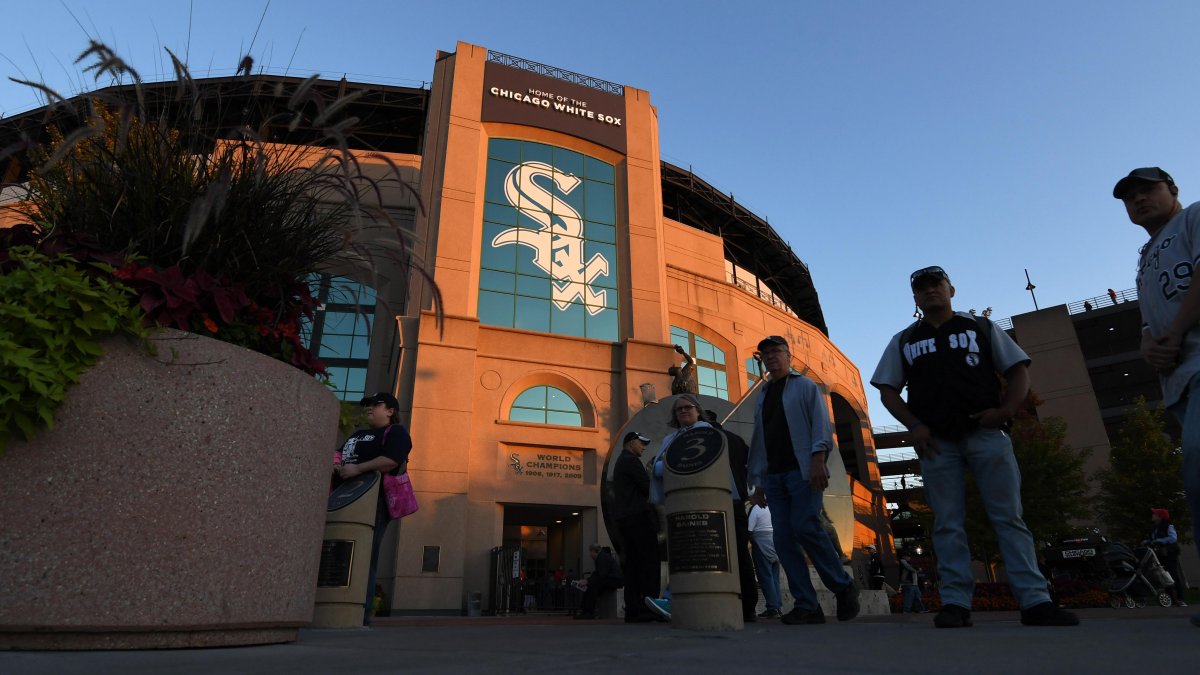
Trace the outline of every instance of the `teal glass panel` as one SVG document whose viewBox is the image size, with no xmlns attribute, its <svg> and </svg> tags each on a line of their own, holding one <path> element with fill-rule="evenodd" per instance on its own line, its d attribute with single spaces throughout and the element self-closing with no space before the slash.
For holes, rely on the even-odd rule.
<svg viewBox="0 0 1200 675">
<path fill-rule="evenodd" d="M 370 354 L 369 338 L 362 336 L 356 336 L 352 338 L 350 357 L 357 359 L 365 359 L 369 358 Z"/>
<path fill-rule="evenodd" d="M 515 275 L 510 272 L 504 272 L 486 269 L 482 269 L 480 273 L 480 289 L 508 293 L 513 293 L 515 282 Z"/>
<path fill-rule="evenodd" d="M 554 387 L 547 387 L 547 409 L 550 410 L 564 412 L 573 412 L 578 413 L 579 409 L 574 400 L 566 392 Z"/>
<path fill-rule="evenodd" d="M 348 334 L 353 331 L 355 315 L 353 313 L 343 312 L 327 311 L 324 315 L 323 333 L 327 334 L 331 333 Z"/>
<path fill-rule="evenodd" d="M 523 275 L 517 275 L 516 280 L 516 292 L 520 295 L 539 298 L 549 299 L 551 296 L 551 282 L 549 278 L 545 276 L 538 277 Z"/>
<path fill-rule="evenodd" d="M 607 288 L 616 289 L 618 285 L 617 251 L 615 245 L 593 242 L 587 242 L 583 259 L 586 263 L 598 254 L 608 261 L 608 273 L 604 275 L 598 275 L 592 283 L 596 286 Z"/>
<path fill-rule="evenodd" d="M 614 166 L 590 157 L 585 157 L 585 176 L 590 181 L 599 181 L 611 184 L 615 182 L 614 177 Z"/>
<path fill-rule="evenodd" d="M 616 229 L 614 226 L 592 222 L 587 222 L 585 226 L 585 234 L 586 238 L 595 242 L 616 243 Z"/>
<path fill-rule="evenodd" d="M 484 220 L 509 226 L 517 226 L 519 221 L 517 209 L 513 206 L 490 203 L 486 203 L 484 207 Z"/>
<path fill-rule="evenodd" d="M 319 352 L 319 357 L 342 358 L 351 358 L 351 337 L 347 335 L 331 334 L 327 334 L 322 336 L 321 346 Z"/>
<path fill-rule="evenodd" d="M 514 296 L 490 291 L 480 291 L 479 310 L 479 319 L 483 324 L 512 327 L 514 314 Z"/>
<path fill-rule="evenodd" d="M 581 179 L 585 178 L 585 156 L 580 153 L 570 150 L 562 148 L 554 148 L 553 158 L 554 158 L 553 164 L 558 171 L 571 174 Z"/>
<path fill-rule="evenodd" d="M 714 356 L 713 361 L 720 365 L 725 365 L 725 356 L 723 350 L 719 349 L 714 346 L 712 347 Z"/>
<path fill-rule="evenodd" d="M 580 232 L 582 236 L 585 188 L 582 181 L 573 187 L 570 192 L 565 192 L 557 186 L 553 192 L 554 196 L 553 212 L 574 220 L 570 227 L 580 228 Z M 570 180 L 562 184 L 569 187 Z"/>
<path fill-rule="evenodd" d="M 510 411 L 509 419 L 513 421 L 544 424 L 546 423 L 546 411 L 539 409 L 538 410 L 514 407 Z"/>
<path fill-rule="evenodd" d="M 613 185 L 588 181 L 584 184 L 586 205 L 585 217 L 589 220 L 607 224 L 615 224 L 615 193 Z"/>
<path fill-rule="evenodd" d="M 517 244 L 517 260 L 516 271 L 520 274 L 535 276 L 548 276 L 547 272 L 534 262 L 536 256 L 540 253 L 544 259 L 538 261 L 549 267 L 553 261 L 549 257 L 553 255 L 546 245 L 548 235 L 535 231 L 522 229 L 518 234 L 518 242 L 528 242 L 530 245 Z"/>
<path fill-rule="evenodd" d="M 519 407 L 543 409 L 546 407 L 547 397 L 547 386 L 536 386 L 528 389 L 521 393 L 514 401 L 513 406 Z"/>
<path fill-rule="evenodd" d="M 687 348 L 690 340 L 690 333 L 682 328 L 675 326 L 670 326 L 670 332 L 673 344 L 680 344 Z"/>
<path fill-rule="evenodd" d="M 527 141 L 523 142 L 522 157 L 522 162 L 528 162 L 535 161 L 553 165 L 553 146 Z"/>
<path fill-rule="evenodd" d="M 614 342 L 618 341 L 618 312 L 614 309 L 606 309 L 594 315 L 589 314 L 585 319 L 586 327 L 586 337 Z M 609 295 L 615 295 L 615 291 L 609 291 Z"/>
<path fill-rule="evenodd" d="M 703 366 L 697 366 L 697 377 L 698 383 L 702 386 L 715 387 L 717 383 L 717 374 L 713 369 Z"/>
<path fill-rule="evenodd" d="M 516 269 L 517 249 L 516 245 L 493 246 L 492 242 L 496 236 L 509 229 L 505 226 L 489 223 L 484 223 L 483 230 L 483 238 L 481 256 L 481 267 L 505 271 L 512 271 Z"/>
<path fill-rule="evenodd" d="M 509 202 L 505 195 L 505 185 L 508 174 L 516 165 L 489 158 L 485 186 L 485 197 L 486 201 L 498 204 L 508 205 Z"/>
<path fill-rule="evenodd" d="M 367 372 L 366 368 L 348 368 L 346 387 L 347 391 L 360 392 L 365 391 L 365 383 Z M 360 395 L 359 399 L 363 398 Z"/>
<path fill-rule="evenodd" d="M 695 340 L 695 351 L 692 355 L 695 359 L 706 361 L 714 361 L 713 347 L 712 344 L 702 338 L 697 337 Z"/>
<path fill-rule="evenodd" d="M 489 143 L 488 156 L 494 158 L 513 163 L 519 163 L 521 160 L 521 141 L 509 139 L 491 139 Z"/>
<path fill-rule="evenodd" d="M 336 390 L 346 390 L 348 369 L 343 367 L 328 367 L 327 370 L 330 382 Z"/>
<path fill-rule="evenodd" d="M 514 327 L 526 330 L 545 332 L 550 332 L 551 303 L 548 299 L 532 298 L 521 296 L 516 296 L 516 306 Z"/>
<path fill-rule="evenodd" d="M 580 413 L 574 413 L 554 411 L 546 411 L 546 423 L 554 425 L 579 427 L 583 424 Z"/>
<path fill-rule="evenodd" d="M 551 332 L 563 335 L 569 335 L 581 337 L 585 337 L 585 310 L 582 304 L 572 303 L 567 310 L 560 310 L 556 305 L 551 316 Z"/>
</svg>

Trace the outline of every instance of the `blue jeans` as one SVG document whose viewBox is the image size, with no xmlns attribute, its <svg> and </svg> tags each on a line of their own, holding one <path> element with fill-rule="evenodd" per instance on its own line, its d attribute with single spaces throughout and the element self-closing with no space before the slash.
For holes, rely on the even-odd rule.
<svg viewBox="0 0 1200 675">
<path fill-rule="evenodd" d="M 902 587 L 904 595 L 903 600 L 903 612 L 922 612 L 927 610 L 921 597 L 921 593 L 919 587 L 915 584 L 903 584 Z"/>
<path fill-rule="evenodd" d="M 774 562 L 768 561 L 766 556 L 754 540 L 751 540 L 751 550 L 758 581 L 765 599 L 767 609 L 781 610 L 782 604 L 779 583 L 779 575 L 780 565 L 778 559 Z"/>
<path fill-rule="evenodd" d="M 971 560 L 965 529 L 965 470 L 970 467 L 999 543 L 1012 593 L 1023 610 L 1050 600 L 1046 580 L 1038 569 L 1033 539 L 1022 518 L 1020 495 L 1021 478 L 1009 437 L 1001 430 L 981 428 L 956 441 L 935 437 L 932 442 L 937 453 L 934 458 L 921 460 L 925 494 L 934 514 L 933 540 L 942 584 L 940 592 L 943 604 L 952 604 L 971 609 L 975 580 L 970 568 Z"/>
<path fill-rule="evenodd" d="M 1200 395 L 1193 396 L 1192 392 L 1200 392 L 1200 374 L 1196 374 L 1189 383 L 1184 398 L 1170 408 L 1170 412 L 1178 419 L 1182 427 L 1181 441 L 1183 456 L 1183 483 L 1189 510 L 1192 515 L 1192 522 L 1194 542 L 1200 552 Z"/>
<path fill-rule="evenodd" d="M 804 479 L 800 469 L 767 475 L 765 488 L 773 526 L 773 536 L 777 554 L 788 581 L 789 589 L 795 600 L 794 610 L 811 611 L 820 608 L 804 557 L 806 552 L 819 577 L 829 590 L 838 592 L 850 586 L 854 582 L 841 564 L 841 560 L 821 522 L 822 493 L 812 490 L 808 480 Z"/>
</svg>

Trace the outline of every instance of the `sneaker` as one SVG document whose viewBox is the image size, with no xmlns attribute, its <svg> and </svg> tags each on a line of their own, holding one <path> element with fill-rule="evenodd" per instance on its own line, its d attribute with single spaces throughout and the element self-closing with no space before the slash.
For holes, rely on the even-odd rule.
<svg viewBox="0 0 1200 675">
<path fill-rule="evenodd" d="M 943 607 L 934 618 L 934 625 L 938 628 L 953 628 L 970 627 L 973 625 L 970 618 L 970 610 L 956 605 L 948 604 Z"/>
<path fill-rule="evenodd" d="M 660 598 L 652 598 L 648 596 L 644 598 L 644 603 L 647 608 L 656 615 L 667 620 L 671 620 L 671 600 Z"/>
<path fill-rule="evenodd" d="M 782 614 L 779 609 L 775 609 L 767 609 L 757 615 L 758 618 L 767 619 L 776 619 L 781 618 Z"/>
<path fill-rule="evenodd" d="M 1182 600 L 1177 600 L 1174 602 L 1174 606 L 1179 607 L 1188 607 L 1187 603 Z"/>
<path fill-rule="evenodd" d="M 852 581 L 851 583 L 836 593 L 837 606 L 837 610 L 836 614 L 839 621 L 847 621 L 856 617 L 860 611 L 859 592 L 855 585 Z"/>
<path fill-rule="evenodd" d="M 826 621 L 824 614 L 820 607 L 810 610 L 804 610 L 797 607 L 788 613 L 781 616 L 782 623 L 790 625 L 824 624 Z"/>
<path fill-rule="evenodd" d="M 1021 610 L 1021 624 L 1032 626 L 1074 626 L 1079 624 L 1079 619 L 1075 614 L 1062 609 L 1051 602 L 1044 602 L 1030 608 Z"/>
</svg>

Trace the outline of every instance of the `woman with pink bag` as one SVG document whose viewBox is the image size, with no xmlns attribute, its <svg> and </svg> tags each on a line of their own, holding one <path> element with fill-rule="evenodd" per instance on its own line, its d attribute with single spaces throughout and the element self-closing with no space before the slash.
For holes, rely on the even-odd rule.
<svg viewBox="0 0 1200 675">
<path fill-rule="evenodd" d="M 385 486 L 397 483 L 392 477 L 406 473 L 408 457 L 412 447 L 411 439 L 406 429 L 399 423 L 397 399 L 386 391 L 360 400 L 367 416 L 368 428 L 354 432 L 344 443 L 340 453 L 335 453 L 334 471 L 338 479 L 347 480 L 372 471 L 379 471 L 385 480 L 379 489 L 367 587 L 368 592 L 364 602 L 364 625 L 369 625 L 376 579 L 378 554 L 385 530 L 390 520 L 388 496 Z M 411 499 L 411 487 L 407 493 Z"/>
</svg>

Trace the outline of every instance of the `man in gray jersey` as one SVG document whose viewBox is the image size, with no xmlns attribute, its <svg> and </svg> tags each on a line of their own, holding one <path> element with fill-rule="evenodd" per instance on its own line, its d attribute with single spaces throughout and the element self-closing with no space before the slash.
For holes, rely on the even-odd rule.
<svg viewBox="0 0 1200 675">
<path fill-rule="evenodd" d="M 1142 248 L 1136 278 L 1142 321 L 1141 351 L 1147 362 L 1158 371 L 1165 405 L 1182 424 L 1183 480 L 1189 508 L 1192 514 L 1196 545 L 1200 548 L 1200 394 L 1200 374 L 1200 293 L 1190 292 L 1191 278 L 1200 253 L 1200 202 L 1184 209 L 1178 199 L 1178 189 L 1171 175 L 1157 167 L 1136 168 L 1115 184 L 1112 195 L 1123 202 L 1131 222 L 1144 228 L 1151 238 Z M 1191 617 L 1192 624 L 1200 628 L 1200 613 Z"/>
</svg>

